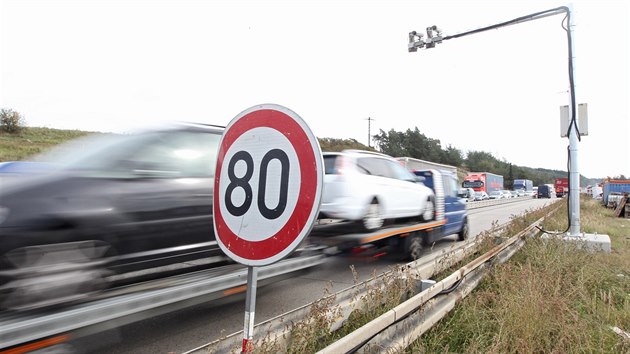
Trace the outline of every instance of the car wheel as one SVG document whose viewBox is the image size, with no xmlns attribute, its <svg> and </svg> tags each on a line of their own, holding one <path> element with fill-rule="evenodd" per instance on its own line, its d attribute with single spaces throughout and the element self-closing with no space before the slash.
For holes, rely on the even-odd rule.
<svg viewBox="0 0 630 354">
<path fill-rule="evenodd" d="M 373 231 L 378 229 L 383 226 L 384 220 L 382 216 L 381 207 L 376 198 L 374 198 L 367 208 L 367 212 L 366 213 L 361 221 L 361 226 L 364 231 Z"/>
<path fill-rule="evenodd" d="M 106 278 L 110 273 L 105 267 L 105 260 L 104 255 L 111 246 L 103 241 L 92 240 L 22 247 L 8 252 L 4 256 L 13 269 L 13 277 L 3 285 L 3 295 L 0 306 L 5 309 L 22 310 L 61 304 L 83 299 L 108 287 Z"/>
<path fill-rule="evenodd" d="M 420 258 L 422 255 L 424 247 L 423 244 L 422 237 L 418 235 L 414 235 L 407 237 L 406 242 L 405 253 L 410 261 L 414 261 Z"/>
<path fill-rule="evenodd" d="M 427 201 L 425 209 L 422 214 L 421 217 L 423 221 L 429 221 L 434 219 L 435 217 L 435 202 L 432 197 L 431 199 L 430 196 Z"/>
<path fill-rule="evenodd" d="M 466 220 L 465 218 L 462 227 L 462 228 L 458 234 L 458 240 L 461 241 L 467 240 L 469 236 L 469 230 L 467 218 Z"/>
</svg>

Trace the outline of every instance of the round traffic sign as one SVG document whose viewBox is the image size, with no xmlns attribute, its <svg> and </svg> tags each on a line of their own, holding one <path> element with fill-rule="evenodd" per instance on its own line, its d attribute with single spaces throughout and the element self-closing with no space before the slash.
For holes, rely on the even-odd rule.
<svg viewBox="0 0 630 354">
<path fill-rule="evenodd" d="M 306 124 L 295 112 L 279 105 L 265 104 L 247 109 L 235 117 L 227 126 L 220 143 L 215 174 L 213 207 L 215 236 L 220 248 L 233 260 L 249 266 L 260 266 L 273 263 L 292 253 L 310 231 L 319 211 L 323 178 L 322 157 L 318 141 Z"/>
</svg>

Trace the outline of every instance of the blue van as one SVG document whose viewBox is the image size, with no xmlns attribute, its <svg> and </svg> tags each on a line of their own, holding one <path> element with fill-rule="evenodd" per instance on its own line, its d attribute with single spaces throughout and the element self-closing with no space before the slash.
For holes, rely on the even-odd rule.
<svg viewBox="0 0 630 354">
<path fill-rule="evenodd" d="M 551 188 L 547 185 L 539 185 L 537 191 L 537 198 L 550 198 L 552 197 L 552 193 L 554 193 Z"/>
</svg>

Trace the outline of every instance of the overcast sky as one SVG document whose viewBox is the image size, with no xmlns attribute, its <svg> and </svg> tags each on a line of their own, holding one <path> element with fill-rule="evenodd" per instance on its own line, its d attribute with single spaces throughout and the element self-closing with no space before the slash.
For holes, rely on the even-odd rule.
<svg viewBox="0 0 630 354">
<path fill-rule="evenodd" d="M 373 118 L 372 134 L 392 129 L 400 131 L 416 127 L 427 136 L 465 151 L 482 150 L 518 165 L 566 170 L 568 138 L 560 138 L 559 106 L 568 104 L 567 40 L 560 15 L 448 41 L 430 50 L 407 53 L 408 32 L 437 24 L 447 36 L 571 3 L 559 1 L 138 1 L 0 1 L 0 64 L 1 68 L 0 107 L 14 109 L 24 116 L 28 125 L 55 128 L 121 132 L 166 121 L 181 120 L 225 125 L 238 113 L 256 104 L 273 103 L 288 107 L 301 116 L 318 137 L 353 138 L 367 145 L 369 117 Z M 579 172 L 589 178 L 630 174 L 629 75 L 630 1 L 574 1 L 575 80 L 578 103 L 588 103 L 589 133 L 579 144 Z"/>
</svg>

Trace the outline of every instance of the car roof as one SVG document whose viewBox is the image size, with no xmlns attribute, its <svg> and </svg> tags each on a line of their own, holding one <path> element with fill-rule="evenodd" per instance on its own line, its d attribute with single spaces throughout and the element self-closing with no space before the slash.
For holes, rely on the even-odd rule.
<svg viewBox="0 0 630 354">
<path fill-rule="evenodd" d="M 393 159 L 394 158 L 390 156 L 382 153 L 363 150 L 352 149 L 348 149 L 340 152 L 322 152 L 323 155 L 329 155 L 327 156 L 336 155 L 361 156 L 369 156 L 385 158 L 389 159 Z"/>
<path fill-rule="evenodd" d="M 162 132 L 185 131 L 191 131 L 206 132 L 220 134 L 224 132 L 225 128 L 224 126 L 202 123 L 189 122 L 179 121 L 174 121 L 170 122 L 165 122 L 138 128 L 128 133 L 132 135 L 140 134 L 144 134 L 154 132 Z"/>
<path fill-rule="evenodd" d="M 176 122 L 169 125 L 173 128 L 170 129 L 189 130 L 209 131 L 214 132 L 223 132 L 226 128 L 223 126 L 203 123 L 187 122 Z M 165 130 L 170 130 L 168 125 Z"/>
</svg>

